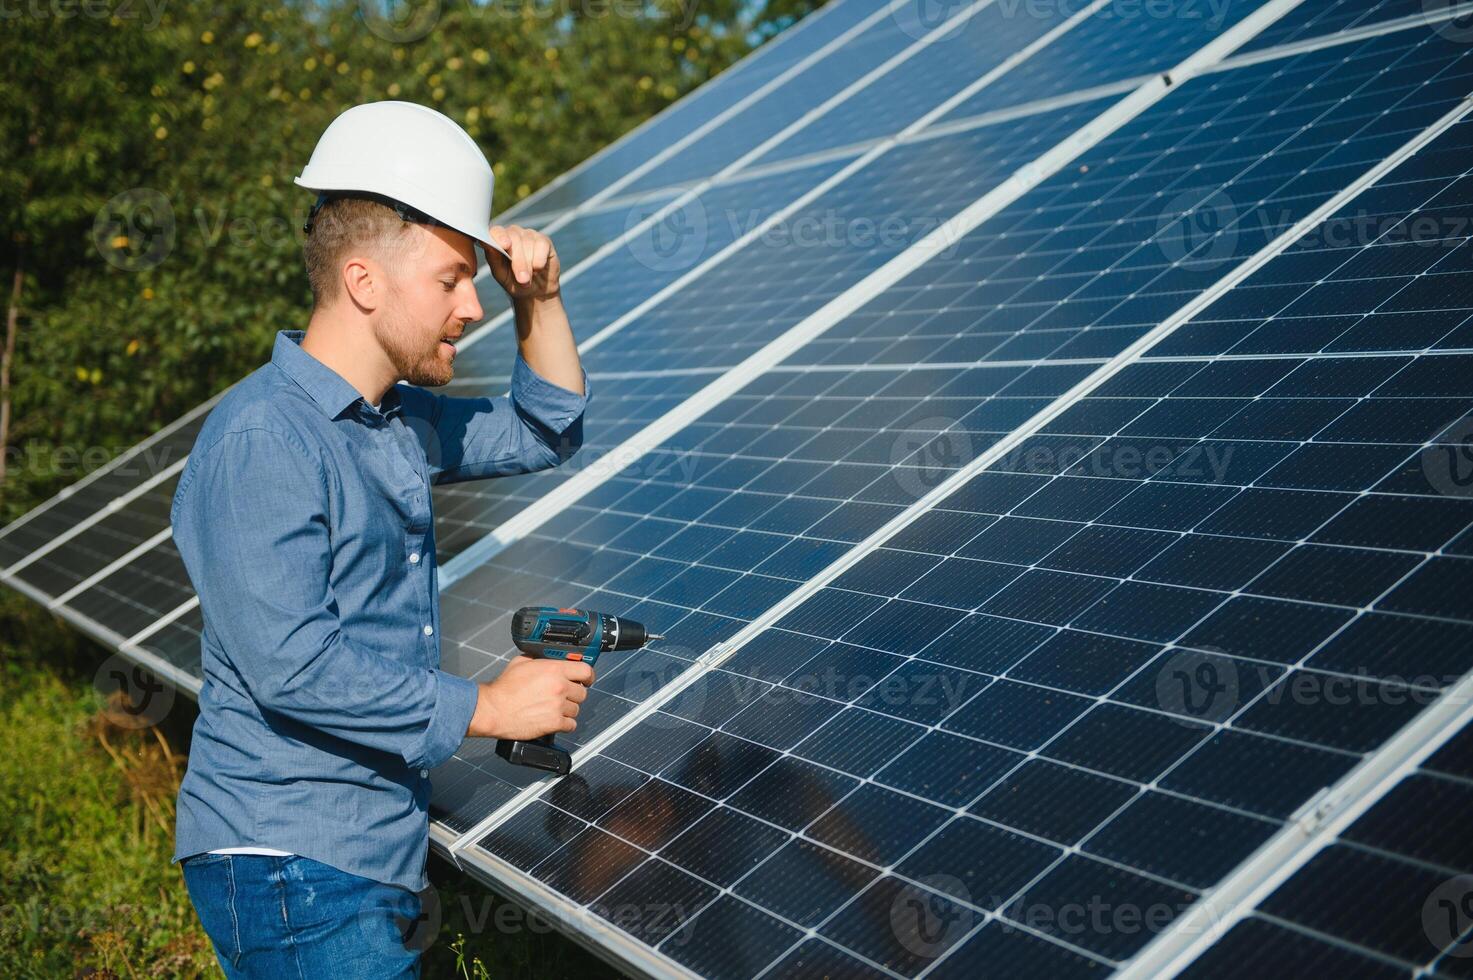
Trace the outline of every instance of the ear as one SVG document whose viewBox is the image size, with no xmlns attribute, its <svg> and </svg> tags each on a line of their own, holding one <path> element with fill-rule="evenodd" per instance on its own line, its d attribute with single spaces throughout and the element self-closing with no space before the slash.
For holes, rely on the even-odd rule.
<svg viewBox="0 0 1473 980">
<path fill-rule="evenodd" d="M 363 255 L 352 255 L 345 260 L 341 268 L 342 283 L 346 294 L 358 307 L 366 312 L 376 309 L 382 304 L 384 285 L 382 281 L 383 271 L 375 261 Z"/>
</svg>

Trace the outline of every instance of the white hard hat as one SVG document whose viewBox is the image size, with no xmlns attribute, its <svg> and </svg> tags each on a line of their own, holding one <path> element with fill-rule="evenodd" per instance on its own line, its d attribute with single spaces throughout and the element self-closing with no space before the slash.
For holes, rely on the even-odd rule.
<svg viewBox="0 0 1473 980">
<path fill-rule="evenodd" d="M 322 134 L 307 165 L 294 183 L 320 193 L 305 227 L 309 231 L 317 210 L 333 192 L 354 192 L 386 198 L 408 220 L 431 221 L 458 231 L 507 255 L 506 251 L 488 237 L 495 177 L 481 149 L 455 121 L 434 109 L 406 101 L 380 101 L 353 106 L 340 114 Z"/>
</svg>

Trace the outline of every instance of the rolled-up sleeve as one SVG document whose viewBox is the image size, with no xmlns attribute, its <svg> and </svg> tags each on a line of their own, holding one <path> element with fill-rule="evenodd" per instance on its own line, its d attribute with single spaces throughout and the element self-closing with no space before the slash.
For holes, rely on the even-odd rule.
<svg viewBox="0 0 1473 980">
<path fill-rule="evenodd" d="M 402 754 L 410 768 L 432 769 L 447 761 L 464 741 L 478 702 L 479 686 L 476 682 L 441 670 L 431 670 L 435 691 L 429 722 L 420 738 L 410 744 Z"/>
<path fill-rule="evenodd" d="M 175 541 L 200 600 L 205 621 L 258 706 L 334 736 L 402 757 L 410 768 L 432 768 L 447 760 L 461 743 L 475 709 L 478 689 L 474 682 L 437 669 L 413 665 L 365 650 L 345 638 L 332 585 L 326 472 L 312 454 L 288 435 L 262 429 L 231 432 L 193 459 L 171 510 Z"/>
<path fill-rule="evenodd" d="M 518 352 L 515 359 L 509 391 L 497 397 L 451 397 L 404 385 L 400 397 L 418 437 L 424 445 L 432 482 L 439 484 L 541 471 L 557 466 L 572 458 L 582 446 L 584 412 L 591 392 L 586 369 L 581 369 L 582 393 L 574 393 L 539 376 Z"/>
</svg>

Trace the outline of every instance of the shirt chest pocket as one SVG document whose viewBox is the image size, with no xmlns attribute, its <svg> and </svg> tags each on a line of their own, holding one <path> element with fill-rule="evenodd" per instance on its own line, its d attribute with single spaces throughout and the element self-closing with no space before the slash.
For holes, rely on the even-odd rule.
<svg viewBox="0 0 1473 980">
<path fill-rule="evenodd" d="M 351 471 L 354 479 L 344 481 L 344 527 L 352 529 L 360 554 L 373 556 L 386 567 L 420 565 L 424 558 L 424 549 L 433 518 L 429 485 L 423 460 L 407 457 L 392 431 L 386 427 L 368 431 L 369 438 L 357 448 Z"/>
<path fill-rule="evenodd" d="M 406 533 L 422 536 L 428 531 L 432 521 L 432 511 L 427 469 L 418 444 L 410 433 L 400 425 L 392 424 L 375 430 L 374 466 L 367 475 L 373 483 L 376 493 L 396 516 L 399 528 Z"/>
</svg>

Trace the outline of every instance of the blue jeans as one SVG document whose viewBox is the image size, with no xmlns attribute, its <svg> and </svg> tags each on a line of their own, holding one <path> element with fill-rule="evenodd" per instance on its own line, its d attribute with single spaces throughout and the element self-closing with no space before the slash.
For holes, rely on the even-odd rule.
<svg viewBox="0 0 1473 980">
<path fill-rule="evenodd" d="M 325 978 L 420 978 L 420 953 L 434 939 L 425 921 L 421 896 L 404 888 L 374 881 L 301 856 L 233 855 L 203 853 L 186 858 L 181 865 L 189 895 L 228 980 L 321 980 Z"/>
</svg>

